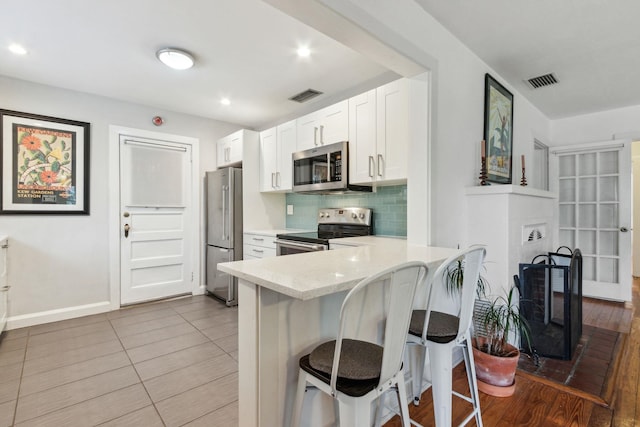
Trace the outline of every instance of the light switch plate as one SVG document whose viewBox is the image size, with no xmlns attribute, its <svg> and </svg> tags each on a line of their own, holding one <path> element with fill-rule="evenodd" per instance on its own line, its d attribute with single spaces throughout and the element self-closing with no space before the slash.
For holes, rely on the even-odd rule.
<svg viewBox="0 0 640 427">
<path fill-rule="evenodd" d="M 287 215 L 293 215 L 294 213 L 294 206 L 292 205 L 287 205 Z"/>
</svg>

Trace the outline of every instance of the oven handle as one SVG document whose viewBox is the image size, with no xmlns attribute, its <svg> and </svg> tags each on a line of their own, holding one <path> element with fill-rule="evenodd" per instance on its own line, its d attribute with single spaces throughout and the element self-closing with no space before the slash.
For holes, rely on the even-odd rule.
<svg viewBox="0 0 640 427">
<path fill-rule="evenodd" d="M 281 246 L 297 248 L 304 249 L 310 249 L 314 251 L 326 250 L 325 245 L 308 244 L 296 243 L 293 242 L 288 240 L 282 240 L 276 239 L 278 240 L 275 240 L 276 245 L 281 245 Z"/>
</svg>

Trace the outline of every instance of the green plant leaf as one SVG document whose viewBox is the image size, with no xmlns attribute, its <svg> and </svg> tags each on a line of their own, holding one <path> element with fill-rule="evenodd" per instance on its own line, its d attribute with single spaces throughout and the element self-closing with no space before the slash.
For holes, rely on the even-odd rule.
<svg viewBox="0 0 640 427">
<path fill-rule="evenodd" d="M 59 172 L 61 166 L 59 162 L 58 161 L 54 161 L 51 165 L 51 170 L 56 173 Z"/>
</svg>

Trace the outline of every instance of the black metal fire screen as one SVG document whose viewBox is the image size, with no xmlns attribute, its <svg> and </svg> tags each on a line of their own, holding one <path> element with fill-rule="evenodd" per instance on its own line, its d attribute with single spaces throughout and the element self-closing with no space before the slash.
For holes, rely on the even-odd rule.
<svg viewBox="0 0 640 427">
<path fill-rule="evenodd" d="M 519 271 L 519 278 L 521 289 L 520 311 L 528 321 L 531 331 L 531 343 L 534 351 L 541 356 L 570 360 L 582 333 L 582 256 L 579 249 L 575 249 L 571 254 L 567 255 L 558 252 L 534 258 L 531 264 L 520 264 Z M 543 261 L 535 262 L 543 256 Z"/>
</svg>

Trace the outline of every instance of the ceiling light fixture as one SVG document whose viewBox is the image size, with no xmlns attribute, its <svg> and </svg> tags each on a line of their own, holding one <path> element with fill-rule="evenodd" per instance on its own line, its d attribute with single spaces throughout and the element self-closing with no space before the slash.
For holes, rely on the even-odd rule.
<svg viewBox="0 0 640 427">
<path fill-rule="evenodd" d="M 157 51 L 156 54 L 157 57 L 161 62 L 170 67 L 177 70 L 185 70 L 191 68 L 194 64 L 194 57 L 189 53 L 183 50 L 175 48 L 164 48 Z"/>
<path fill-rule="evenodd" d="M 229 106 L 231 103 L 231 101 L 227 98 L 222 98 L 220 101 L 221 104 L 225 106 Z"/>
<path fill-rule="evenodd" d="M 12 44 L 7 48 L 13 53 L 19 55 L 25 55 L 27 54 L 27 50 L 25 48 L 18 44 Z"/>
<path fill-rule="evenodd" d="M 302 58 L 304 58 L 309 57 L 311 52 L 309 48 L 306 46 L 302 46 L 297 49 L 297 55 Z"/>
</svg>

